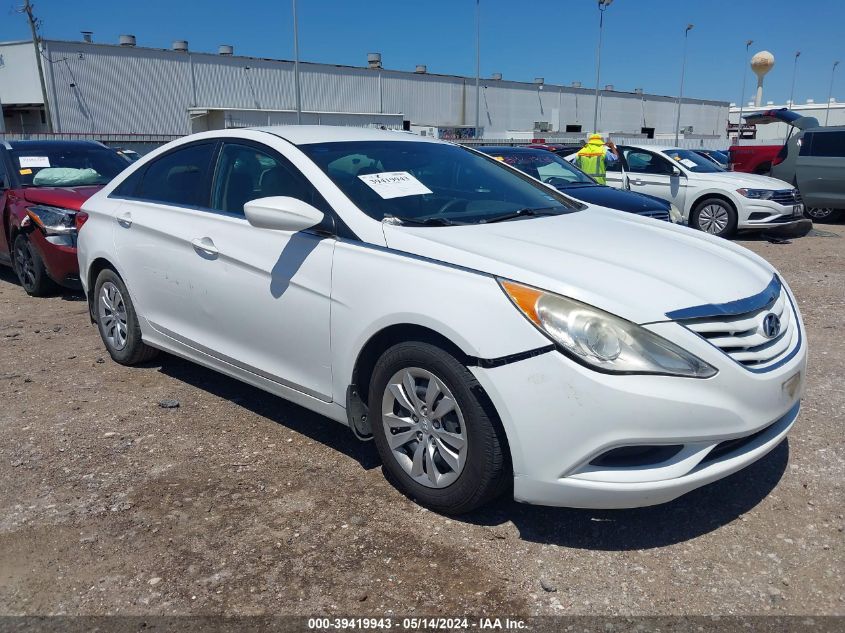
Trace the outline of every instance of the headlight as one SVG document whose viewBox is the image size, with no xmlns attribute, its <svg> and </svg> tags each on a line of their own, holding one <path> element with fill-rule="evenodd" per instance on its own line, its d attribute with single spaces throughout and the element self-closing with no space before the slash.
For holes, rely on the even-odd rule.
<svg viewBox="0 0 845 633">
<path fill-rule="evenodd" d="M 56 207 L 41 205 L 27 207 L 26 211 L 28 216 L 37 226 L 43 230 L 46 235 L 63 235 L 76 233 L 75 220 L 76 212 L 69 210 Z"/>
<path fill-rule="evenodd" d="M 770 199 L 774 193 L 774 190 L 760 189 L 751 189 L 741 188 L 736 190 L 739 194 L 747 198 L 752 199 L 766 200 Z"/>
<path fill-rule="evenodd" d="M 684 216 L 678 207 L 670 202 L 670 207 L 669 214 L 671 222 L 677 224 L 685 224 Z"/>
<path fill-rule="evenodd" d="M 656 374 L 702 378 L 710 378 L 718 372 L 715 368 L 669 341 L 638 325 L 572 299 L 506 280 L 499 280 L 500 285 L 514 304 L 538 329 L 555 342 L 561 351 L 580 363 L 603 372 L 627 374 Z"/>
</svg>

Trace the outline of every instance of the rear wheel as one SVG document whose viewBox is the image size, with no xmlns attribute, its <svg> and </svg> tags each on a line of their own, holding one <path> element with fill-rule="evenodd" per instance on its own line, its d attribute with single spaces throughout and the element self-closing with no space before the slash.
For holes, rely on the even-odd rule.
<svg viewBox="0 0 845 633">
<path fill-rule="evenodd" d="M 16 238 L 13 245 L 14 257 L 14 269 L 24 290 L 31 296 L 44 296 L 56 290 L 57 286 L 49 277 L 43 259 L 25 234 L 19 234 Z"/>
<path fill-rule="evenodd" d="M 710 234 L 722 237 L 728 237 L 736 231 L 737 225 L 737 213 L 728 202 L 720 198 L 706 198 L 697 204 L 691 216 L 691 223 L 693 227 Z"/>
<path fill-rule="evenodd" d="M 804 215 L 814 221 L 820 221 L 825 222 L 833 220 L 839 215 L 840 210 L 827 207 L 813 207 L 805 209 Z"/>
<path fill-rule="evenodd" d="M 111 357 L 117 362 L 124 365 L 132 365 L 149 360 L 157 354 L 157 350 L 143 343 L 137 315 L 126 286 L 118 274 L 110 269 L 104 269 L 98 275 L 94 289 L 94 312 L 101 337 Z"/>
<path fill-rule="evenodd" d="M 369 402 L 375 442 L 389 479 L 404 493 L 436 511 L 451 514 L 465 513 L 481 506 L 500 494 L 509 482 L 504 435 L 479 397 L 481 389 L 474 377 L 457 359 L 440 348 L 424 342 L 408 342 L 396 345 L 385 352 L 375 366 L 369 392 Z"/>
</svg>

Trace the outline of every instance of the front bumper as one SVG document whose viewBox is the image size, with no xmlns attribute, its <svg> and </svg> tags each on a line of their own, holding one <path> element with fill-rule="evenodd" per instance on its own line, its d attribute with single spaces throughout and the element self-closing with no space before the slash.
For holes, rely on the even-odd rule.
<svg viewBox="0 0 845 633">
<path fill-rule="evenodd" d="M 79 266 L 77 256 L 77 247 L 60 245 L 49 243 L 41 230 L 35 229 L 29 233 L 30 242 L 38 251 L 44 263 L 49 277 L 59 285 L 74 289 L 81 288 L 79 277 Z"/>
<path fill-rule="evenodd" d="M 767 373 L 752 373 L 703 340 L 675 323 L 658 323 L 649 328 L 674 341 L 719 369 L 719 374 L 709 379 L 603 374 L 578 365 L 556 351 L 501 367 L 471 369 L 495 405 L 508 435 L 514 471 L 514 495 L 517 500 L 533 504 L 587 508 L 630 508 L 664 503 L 743 468 L 769 452 L 785 437 L 797 418 L 806 364 L 806 344 L 786 363 Z M 681 445 L 683 450 L 662 462 L 611 467 L 590 464 L 617 447 Z M 725 441 L 753 436 L 722 451 L 713 451 Z"/>
<path fill-rule="evenodd" d="M 744 200 L 738 223 L 738 230 L 759 230 L 764 231 L 768 234 L 786 237 L 800 237 L 806 234 L 812 227 L 812 222 L 804 217 L 804 206 L 799 202 L 792 204 L 781 204 L 773 201 L 755 200 Z"/>
</svg>

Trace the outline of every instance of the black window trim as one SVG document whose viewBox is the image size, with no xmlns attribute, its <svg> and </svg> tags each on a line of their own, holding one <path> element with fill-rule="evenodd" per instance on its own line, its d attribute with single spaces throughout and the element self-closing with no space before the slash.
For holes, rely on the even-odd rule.
<svg viewBox="0 0 845 633">
<path fill-rule="evenodd" d="M 324 208 L 317 208 L 324 213 L 324 221 L 318 225 L 302 232 L 310 233 L 337 238 L 359 239 L 352 229 L 346 224 L 316 187 L 290 160 L 277 150 L 264 143 L 247 138 L 234 136 L 227 136 L 214 139 L 203 139 L 181 145 L 158 156 L 127 176 L 129 178 L 139 176 L 142 182 L 148 168 L 155 162 L 177 151 L 197 145 L 214 143 L 215 147 L 212 153 L 211 164 L 213 168 L 209 170 L 203 182 L 206 206 L 178 204 L 155 200 L 134 195 L 117 194 L 120 184 L 107 196 L 112 199 L 141 202 L 168 207 L 209 213 L 248 223 L 244 215 L 210 208 L 214 182 L 217 176 L 223 143 L 250 146 L 263 152 L 280 162 L 315 192 Z"/>
</svg>

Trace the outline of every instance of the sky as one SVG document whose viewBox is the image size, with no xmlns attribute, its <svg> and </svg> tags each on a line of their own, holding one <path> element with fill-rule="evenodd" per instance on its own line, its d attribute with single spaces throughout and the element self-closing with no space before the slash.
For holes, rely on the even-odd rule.
<svg viewBox="0 0 845 633">
<path fill-rule="evenodd" d="M 648 93 L 677 96 L 680 83 L 685 28 L 690 22 L 684 96 L 739 103 L 744 72 L 753 53 L 766 49 L 775 55 L 775 66 L 765 79 L 764 100 L 783 104 L 790 96 L 795 52 L 800 50 L 795 85 L 795 102 L 827 100 L 833 60 L 845 60 L 845 42 L 840 31 L 845 19 L 845 0 L 614 0 L 605 12 L 600 85 L 612 84 L 621 91 L 642 87 Z M 417 64 L 427 64 L 429 72 L 475 76 L 475 0 L 298 0 L 300 60 L 366 66 L 367 52 L 381 52 L 385 69 L 413 70 Z M 216 52 L 219 44 L 233 44 L 236 54 L 283 59 L 293 59 L 291 0 L 73 0 L 33 0 L 44 38 L 78 40 L 82 30 L 94 31 L 94 42 L 116 43 L 120 34 L 135 34 L 139 46 L 168 48 L 174 39 L 188 40 L 192 51 Z M 586 88 L 595 86 L 595 61 L 599 16 L 596 0 L 480 0 L 481 77 L 500 71 L 506 79 L 529 81 L 542 76 L 547 83 L 566 84 L 580 80 Z M 30 38 L 27 20 L 14 10 L 23 0 L 0 0 L 0 42 Z M 833 94 L 845 99 L 845 67 L 838 68 Z M 745 100 L 753 98 L 757 80 L 749 70 L 746 83 Z M 745 41 L 755 40 L 746 58 Z"/>
</svg>

